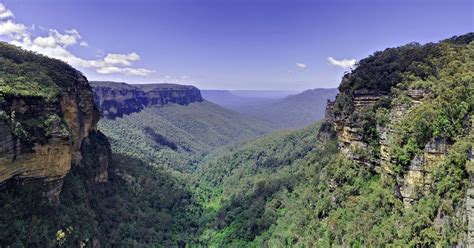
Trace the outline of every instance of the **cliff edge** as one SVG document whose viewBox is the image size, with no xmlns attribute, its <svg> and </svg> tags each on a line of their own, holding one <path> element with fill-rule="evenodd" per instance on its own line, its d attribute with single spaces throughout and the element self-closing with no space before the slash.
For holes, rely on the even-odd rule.
<svg viewBox="0 0 474 248">
<path fill-rule="evenodd" d="M 163 105 L 173 103 L 181 105 L 187 105 L 194 102 L 202 102 L 203 100 L 201 93 L 196 87 L 187 85 L 167 84 L 129 84 L 116 82 L 102 81 L 91 81 L 95 102 L 99 108 L 102 116 L 108 118 L 112 119 L 140 111 L 144 108 L 148 106 Z"/>
<path fill-rule="evenodd" d="M 86 78 L 78 71 L 61 61 L 25 51 L 14 46 L 1 42 L 0 47 L 0 184 L 5 186 L 9 183 L 37 181 L 46 182 L 49 186 L 46 195 L 51 199 L 57 199 L 61 191 L 63 179 L 73 166 L 80 166 L 85 162 L 82 151 L 92 144 L 91 140 L 102 140 L 104 154 L 96 154 L 97 164 L 94 181 L 103 182 L 107 180 L 107 167 L 110 154 L 107 139 L 96 129 L 99 118 L 99 112 L 93 101 L 93 94 Z"/>
<path fill-rule="evenodd" d="M 474 58 L 474 32 L 435 43 L 422 44 L 412 43 L 401 47 L 386 49 L 360 61 L 355 69 L 343 77 L 336 100 L 327 102 L 326 121 L 319 134 L 321 142 L 333 134 L 336 138 L 340 151 L 347 158 L 362 166 L 367 166 L 375 173 L 380 175 L 386 185 L 393 187 L 393 192 L 407 208 L 419 206 L 419 202 L 432 202 L 434 211 L 430 226 L 439 233 L 448 230 L 456 230 L 457 234 L 463 235 L 458 220 L 462 219 L 472 223 L 472 183 L 469 178 L 472 171 L 472 146 L 474 142 L 472 131 L 474 112 L 474 72 L 472 71 Z M 469 233 L 463 238 L 457 237 L 461 245 L 465 242 L 472 246 L 472 224 L 468 223 Z"/>
</svg>

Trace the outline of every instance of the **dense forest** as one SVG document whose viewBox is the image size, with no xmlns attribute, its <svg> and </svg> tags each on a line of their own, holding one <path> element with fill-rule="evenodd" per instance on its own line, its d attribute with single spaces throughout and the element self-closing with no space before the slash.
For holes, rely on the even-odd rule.
<svg viewBox="0 0 474 248">
<path fill-rule="evenodd" d="M 97 151 L 91 150 L 83 166 L 75 166 L 65 178 L 59 204 L 51 204 L 40 194 L 42 184 L 26 184 L 21 187 L 6 187 L 0 193 L 0 246 L 13 247 L 92 247 L 99 244 L 104 247 L 383 247 L 437 247 L 466 246 L 467 224 L 465 218 L 466 191 L 470 187 L 474 165 L 472 158 L 474 103 L 474 34 L 470 33 L 437 43 L 411 44 L 378 52 L 360 61 L 354 69 L 343 77 L 337 98 L 327 113 L 327 119 L 309 125 L 301 129 L 276 132 L 262 136 L 270 130 L 265 125 L 208 102 L 145 108 L 143 111 L 112 120 L 102 119 L 98 128 L 110 139 L 113 154 L 108 168 L 109 178 L 107 183 L 99 185 L 86 179 L 94 166 L 93 156 Z M 430 167 L 423 169 L 429 178 L 416 187 L 408 200 L 402 189 L 415 167 L 424 164 Z M 428 161 L 426 153 L 441 145 L 446 148 L 441 156 Z M 371 98 L 374 104 L 360 105 L 360 96 Z M 343 131 L 348 129 L 360 132 L 348 138 Z M 12 74 L 0 82 L 10 85 Z M 21 90 L 14 83 L 6 89 Z M 424 161 L 414 165 L 421 156 Z"/>
<path fill-rule="evenodd" d="M 180 171 L 193 171 L 202 158 L 215 149 L 219 147 L 268 133 L 272 130 L 265 123 L 224 108 L 209 102 L 197 102 L 186 105 L 171 104 L 146 108 L 142 111 L 113 120 L 104 118 L 99 123 L 99 129 L 104 132 L 112 143 L 112 147 L 115 152 L 137 158 L 153 165 L 168 167 Z"/>
<path fill-rule="evenodd" d="M 200 240 L 213 247 L 326 247 L 335 246 L 374 247 L 391 245 L 398 246 L 439 246 L 444 247 L 463 243 L 466 238 L 466 223 L 460 215 L 465 212 L 466 192 L 474 165 L 468 154 L 472 152 L 473 137 L 472 122 L 474 107 L 474 42 L 474 33 L 455 37 L 436 44 L 412 44 L 379 52 L 361 61 L 356 69 L 344 77 L 332 113 L 334 119 L 324 123 L 317 142 L 316 137 L 316 127 L 309 127 L 295 132 L 271 136 L 212 159 L 201 166 L 196 177 L 196 195 L 208 214 L 203 215 L 205 225 Z M 410 164 L 427 149 L 433 149 L 429 145 L 446 144 L 450 147 L 440 159 L 426 162 L 431 169 L 427 184 L 417 189 L 416 200 L 406 203 L 397 191 L 401 180 L 408 177 Z M 351 123 L 362 126 L 362 142 L 367 145 L 366 149 L 354 149 L 351 156 L 338 151 L 330 121 Z M 381 131 L 389 122 L 391 109 L 400 110 L 407 109 L 400 119 L 391 123 L 392 137 L 387 148 L 393 159 L 387 173 L 373 167 L 372 162 L 380 158 Z M 359 91 L 383 93 L 374 104 L 358 109 L 354 102 L 354 95 Z M 423 92 L 424 99 L 412 102 L 407 97 L 409 92 Z"/>
</svg>

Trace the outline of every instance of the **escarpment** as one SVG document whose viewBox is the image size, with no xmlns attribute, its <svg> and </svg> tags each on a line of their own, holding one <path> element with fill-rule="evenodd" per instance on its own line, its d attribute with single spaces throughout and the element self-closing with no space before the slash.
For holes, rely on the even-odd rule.
<svg viewBox="0 0 474 248">
<path fill-rule="evenodd" d="M 327 103 L 325 128 L 320 130 L 319 137 L 327 137 L 334 133 L 341 153 L 347 158 L 362 166 L 369 166 L 374 174 L 379 174 L 387 185 L 393 185 L 393 192 L 408 209 L 426 198 L 437 199 L 445 205 L 439 204 L 431 225 L 441 230 L 446 223 L 454 223 L 453 216 L 465 213 L 469 226 L 469 232 L 465 241 L 472 245 L 473 230 L 472 175 L 469 179 L 472 168 L 472 148 L 473 138 L 472 129 L 474 84 L 473 80 L 474 34 L 470 33 L 460 37 L 456 37 L 436 43 L 430 43 L 425 45 L 413 44 L 384 50 L 360 61 L 355 69 L 343 77 L 336 100 Z M 458 174 L 449 174 L 456 170 Z"/>
<path fill-rule="evenodd" d="M 140 111 L 147 106 L 162 105 L 173 103 L 181 105 L 186 105 L 195 102 L 199 102 L 203 101 L 200 90 L 193 86 L 170 84 L 136 84 L 132 85 L 124 83 L 95 81 L 91 83 L 93 89 L 95 102 L 99 108 L 102 116 L 112 119 Z"/>
<path fill-rule="evenodd" d="M 82 166 L 84 155 L 81 151 L 89 140 L 95 138 L 104 139 L 96 129 L 100 115 L 94 104 L 92 91 L 85 77 L 79 72 L 63 62 L 32 53 L 4 43 L 0 43 L 0 175 L 0 184 L 6 184 L 13 181 L 22 182 L 44 182 L 50 186 L 46 195 L 51 199 L 57 199 L 61 190 L 63 179 L 73 166 Z M 108 154 L 104 154 L 97 164 L 97 182 L 107 181 Z M 103 141 L 106 151 L 108 143 Z"/>
</svg>

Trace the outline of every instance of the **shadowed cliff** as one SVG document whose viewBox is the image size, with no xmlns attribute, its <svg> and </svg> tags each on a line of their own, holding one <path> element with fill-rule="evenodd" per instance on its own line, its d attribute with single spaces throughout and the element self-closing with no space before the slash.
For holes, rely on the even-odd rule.
<svg viewBox="0 0 474 248">
<path fill-rule="evenodd" d="M 96 130 L 99 113 L 93 102 L 92 92 L 86 78 L 78 71 L 61 61 L 25 51 L 5 43 L 0 43 L 0 135 L 0 184 L 10 180 L 27 181 L 33 181 L 40 180 L 50 185 L 46 193 L 51 200 L 57 199 L 61 190 L 62 180 L 74 166 L 81 166 L 84 155 L 81 151 L 91 144 L 91 139 L 102 139 L 105 153 L 97 162 L 96 174 L 90 179 L 99 182 L 107 181 L 108 145 L 106 138 Z"/>
<path fill-rule="evenodd" d="M 133 113 L 139 112 L 149 106 L 164 105 L 172 103 L 182 105 L 186 105 L 195 102 L 199 102 L 203 101 L 200 91 L 196 87 L 192 86 L 172 84 L 129 84 L 116 82 L 100 81 L 92 81 L 91 84 L 93 88 L 95 102 L 99 108 L 102 116 L 112 119 Z"/>
</svg>

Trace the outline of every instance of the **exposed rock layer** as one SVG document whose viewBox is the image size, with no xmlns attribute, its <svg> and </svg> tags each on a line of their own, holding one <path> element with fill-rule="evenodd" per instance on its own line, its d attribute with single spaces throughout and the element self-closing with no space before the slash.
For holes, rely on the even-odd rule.
<svg viewBox="0 0 474 248">
<path fill-rule="evenodd" d="M 469 183 L 466 195 L 466 219 L 468 226 L 468 230 L 466 242 L 467 242 L 467 247 L 474 247 L 474 172 L 471 170 L 469 178 Z M 474 146 L 469 150 L 468 159 L 469 157 L 468 164 L 468 168 L 474 168 Z M 471 119 L 471 135 L 474 135 L 474 119 Z"/>
<path fill-rule="evenodd" d="M 35 95 L 35 92 L 27 94 L 20 92 L 4 92 L 0 86 L 0 185 L 7 185 L 7 181 L 42 181 L 51 186 L 45 194 L 51 199 L 58 199 L 63 179 L 73 166 L 82 166 L 84 155 L 81 151 L 84 141 L 88 141 L 92 136 L 101 136 L 96 129 L 97 123 L 100 117 L 98 109 L 94 106 L 92 90 L 85 77 L 79 72 L 62 62 L 12 48 L 7 45 L 5 49 L 12 49 L 12 53 L 5 52 L 3 59 L 10 59 L 8 55 L 24 56 L 26 61 L 11 59 L 19 64 L 26 62 L 33 63 L 41 61 L 38 66 L 46 65 L 50 66 L 43 68 L 46 74 L 61 70 L 66 71 L 69 82 L 55 82 L 58 89 L 57 94 L 53 97 Z M 105 153 L 95 162 L 97 178 L 97 182 L 107 181 L 107 167 L 110 154 Z M 108 142 L 102 142 L 103 148 L 97 147 L 93 149 L 102 150 L 108 150 Z M 53 80 L 58 78 L 50 76 Z"/>
<path fill-rule="evenodd" d="M 328 101 L 326 119 L 334 128 L 340 151 L 350 159 L 362 165 L 371 167 L 375 171 L 384 175 L 389 175 L 396 176 L 400 195 L 407 206 L 413 201 L 421 198 L 421 192 L 431 183 L 431 173 L 435 168 L 436 164 L 444 158 L 447 153 L 449 146 L 448 142 L 443 139 L 432 139 L 426 146 L 422 153 L 414 157 L 403 176 L 398 176 L 391 170 L 392 156 L 389 150 L 389 145 L 394 134 L 393 126 L 399 121 L 416 106 L 422 102 L 428 92 L 421 90 L 407 90 L 407 95 L 410 99 L 410 103 L 397 104 L 391 107 L 387 122 L 382 125 L 377 126 L 379 149 L 378 151 L 368 151 L 372 147 L 363 140 L 363 128 L 356 123 L 352 122 L 349 118 L 337 118 L 332 113 L 333 102 Z M 378 100 L 388 96 L 388 93 L 380 93 L 364 91 L 354 94 L 354 101 L 355 111 L 362 112 L 367 110 L 373 106 Z M 370 156 L 360 156 L 361 151 L 372 153 Z M 380 158 L 374 157 L 374 152 L 380 156 Z"/>
<path fill-rule="evenodd" d="M 474 205 L 472 145 L 473 132 L 472 95 L 472 74 L 469 70 L 472 66 L 472 50 L 473 32 L 460 37 L 454 37 L 438 43 L 432 43 L 424 45 L 412 44 L 379 52 L 359 62 L 356 68 L 344 76 L 339 88 L 340 92 L 335 101 L 327 103 L 326 125 L 333 128 L 341 154 L 353 161 L 359 166 L 369 166 L 375 174 L 379 174 L 384 187 L 388 186 L 404 204 L 407 212 L 417 211 L 428 202 L 437 212 L 426 225 L 438 234 L 443 235 L 454 230 L 459 236 L 457 241 L 450 241 L 457 247 L 474 247 Z M 326 129 L 320 129 L 320 137 L 325 137 L 331 132 Z M 461 223 L 457 224 L 461 220 L 467 220 L 467 233 Z"/>
<path fill-rule="evenodd" d="M 102 116 L 113 119 L 125 115 L 140 111 L 147 106 L 162 105 L 173 103 L 182 105 L 186 105 L 195 102 L 199 102 L 203 101 L 200 91 L 194 86 L 167 84 L 154 84 L 138 85 L 140 84 L 131 85 L 123 83 L 107 82 L 91 82 L 93 89 L 95 102 L 99 108 Z"/>
</svg>

